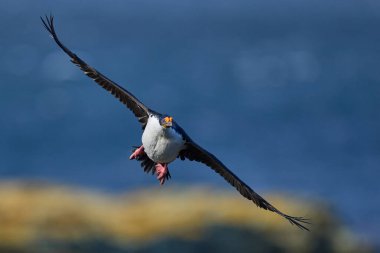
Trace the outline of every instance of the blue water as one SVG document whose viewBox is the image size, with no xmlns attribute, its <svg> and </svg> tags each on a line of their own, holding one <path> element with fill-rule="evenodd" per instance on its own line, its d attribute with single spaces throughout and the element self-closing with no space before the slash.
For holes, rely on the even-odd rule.
<svg viewBox="0 0 380 253">
<path fill-rule="evenodd" d="M 81 73 L 56 46 L 41 25 L 39 16 L 53 12 L 56 17 L 56 30 L 66 45 L 100 71 L 132 92 L 152 109 L 172 115 L 187 131 L 192 138 L 219 158 L 258 192 L 280 191 L 300 197 L 327 201 L 346 224 L 366 240 L 380 243 L 379 165 L 380 161 L 380 43 L 380 4 L 375 1 L 285 1 L 243 1 L 226 2 L 209 0 L 196 4 L 191 1 L 114 1 L 110 2 L 92 1 L 91 5 L 73 0 L 57 3 L 53 1 L 5 1 L 0 1 L 0 116 L 0 175 L 2 179 L 37 179 L 96 188 L 105 191 L 123 191 L 157 184 L 156 178 L 144 174 L 136 162 L 127 160 L 133 145 L 140 145 L 140 126 L 128 110 Z M 234 190 L 212 171 L 195 163 L 178 161 L 171 164 L 172 184 L 189 185 L 200 183 Z"/>
</svg>

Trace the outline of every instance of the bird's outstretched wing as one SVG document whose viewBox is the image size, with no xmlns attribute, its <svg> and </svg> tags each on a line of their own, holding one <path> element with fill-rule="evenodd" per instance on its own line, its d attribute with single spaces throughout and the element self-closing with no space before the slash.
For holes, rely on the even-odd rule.
<svg viewBox="0 0 380 253">
<path fill-rule="evenodd" d="M 54 16 L 45 16 L 44 20 L 41 16 L 41 19 L 44 25 L 58 46 L 70 57 L 72 62 L 80 68 L 87 76 L 91 78 L 102 87 L 108 91 L 117 98 L 131 110 L 138 119 L 141 124 L 144 129 L 145 127 L 150 113 L 156 113 L 147 107 L 128 91 L 109 79 L 94 68 L 90 66 L 75 54 L 63 45 L 60 41 L 55 31 L 54 24 Z"/>
<path fill-rule="evenodd" d="M 272 205 L 262 197 L 254 191 L 231 171 L 220 161 L 212 154 L 202 148 L 185 135 L 186 139 L 187 139 L 186 148 L 180 152 L 179 157 L 182 161 L 186 158 L 192 161 L 197 161 L 203 163 L 211 168 L 220 175 L 228 182 L 238 190 L 242 196 L 252 201 L 259 207 L 276 213 L 285 218 L 292 224 L 297 226 L 302 229 L 309 231 L 309 229 L 305 225 L 310 224 L 309 220 L 301 217 L 295 217 L 287 215 L 280 211 Z"/>
</svg>

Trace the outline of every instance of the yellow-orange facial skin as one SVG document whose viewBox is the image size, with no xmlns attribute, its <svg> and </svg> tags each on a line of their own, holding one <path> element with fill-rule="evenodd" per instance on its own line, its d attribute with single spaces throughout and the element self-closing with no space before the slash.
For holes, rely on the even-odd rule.
<svg viewBox="0 0 380 253">
<path fill-rule="evenodd" d="M 163 120 L 163 124 L 161 125 L 165 128 L 171 127 L 172 125 L 173 118 L 169 116 L 165 117 Z"/>
</svg>

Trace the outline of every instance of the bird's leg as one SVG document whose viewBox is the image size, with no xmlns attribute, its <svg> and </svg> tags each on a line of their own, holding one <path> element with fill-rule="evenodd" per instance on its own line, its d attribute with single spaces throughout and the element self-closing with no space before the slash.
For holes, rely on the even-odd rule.
<svg viewBox="0 0 380 253">
<path fill-rule="evenodd" d="M 131 160 L 136 159 L 140 156 L 144 155 L 145 153 L 143 145 L 142 146 L 138 148 L 133 152 L 129 158 Z"/>
<path fill-rule="evenodd" d="M 168 164 L 164 163 L 157 163 L 155 166 L 157 178 L 160 182 L 160 183 L 162 186 L 165 182 L 167 180 L 171 177 L 168 168 Z"/>
</svg>

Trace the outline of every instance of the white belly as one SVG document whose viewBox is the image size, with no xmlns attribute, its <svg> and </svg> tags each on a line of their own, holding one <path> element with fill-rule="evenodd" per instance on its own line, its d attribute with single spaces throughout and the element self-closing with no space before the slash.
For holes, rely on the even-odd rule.
<svg viewBox="0 0 380 253">
<path fill-rule="evenodd" d="M 153 116 L 148 119 L 147 124 L 142 136 L 142 141 L 144 148 L 144 150 L 148 157 L 155 162 L 162 163 L 169 163 L 175 160 L 180 152 L 184 147 L 184 141 L 180 135 L 172 128 L 163 128 L 160 124 L 158 118 Z"/>
</svg>

